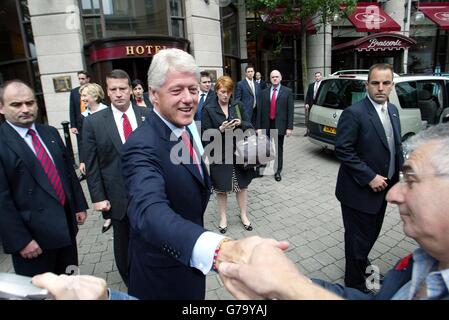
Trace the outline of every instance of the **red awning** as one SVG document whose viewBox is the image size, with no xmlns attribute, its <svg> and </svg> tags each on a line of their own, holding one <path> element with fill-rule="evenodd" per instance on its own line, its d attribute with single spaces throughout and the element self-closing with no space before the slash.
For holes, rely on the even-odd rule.
<svg viewBox="0 0 449 320">
<path fill-rule="evenodd" d="M 336 45 L 331 49 L 334 51 L 340 51 L 344 52 L 349 51 L 388 51 L 399 50 L 407 48 L 417 43 L 414 39 L 405 36 L 400 34 L 393 33 L 387 32 L 379 33 L 373 34 L 354 40 L 344 43 Z"/>
<path fill-rule="evenodd" d="M 419 4 L 419 10 L 425 14 L 428 18 L 438 25 L 440 29 L 449 30 L 449 2 L 440 2 L 436 3 L 425 3 Z"/>
<path fill-rule="evenodd" d="M 377 3 L 372 3 L 362 2 L 357 4 L 357 6 L 355 10 L 348 18 L 355 27 L 358 32 L 375 32 L 396 31 L 401 31 L 401 26 L 388 15 Z"/>
</svg>

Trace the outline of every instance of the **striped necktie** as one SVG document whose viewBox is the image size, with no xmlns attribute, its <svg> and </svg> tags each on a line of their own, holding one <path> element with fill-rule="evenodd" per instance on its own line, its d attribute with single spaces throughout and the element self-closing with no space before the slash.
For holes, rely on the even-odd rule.
<svg viewBox="0 0 449 320">
<path fill-rule="evenodd" d="M 40 140 L 33 129 L 28 129 L 28 135 L 30 135 L 32 139 L 32 143 L 38 160 L 43 168 L 48 178 L 50 183 L 56 194 L 61 204 L 64 206 L 66 200 L 66 196 L 62 186 L 62 181 L 61 183 L 60 177 L 56 168 L 52 160 L 46 151 Z"/>
</svg>

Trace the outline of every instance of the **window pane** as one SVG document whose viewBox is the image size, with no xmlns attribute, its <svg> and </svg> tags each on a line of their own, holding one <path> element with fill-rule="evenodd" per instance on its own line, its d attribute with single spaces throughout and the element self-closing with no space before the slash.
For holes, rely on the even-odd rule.
<svg viewBox="0 0 449 320">
<path fill-rule="evenodd" d="M 25 21 L 30 22 L 30 15 L 28 7 L 28 1 L 26 0 L 22 0 L 20 1 L 22 13 L 22 19 Z"/>
<path fill-rule="evenodd" d="M 184 37 L 184 33 L 183 20 L 181 19 L 172 19 L 172 36 L 177 37 Z"/>
<path fill-rule="evenodd" d="M 170 12 L 171 16 L 182 17 L 184 16 L 182 10 L 182 2 L 179 0 L 171 0 L 170 3 Z"/>
<path fill-rule="evenodd" d="M 100 18 L 84 18 L 84 27 L 85 31 L 86 41 L 89 41 L 103 37 L 102 36 L 101 29 L 101 25 Z"/>
<path fill-rule="evenodd" d="M 37 57 L 35 45 L 34 40 L 31 23 L 25 23 L 24 26 L 25 33 L 27 41 L 29 48 L 30 53 L 30 57 L 35 58 Z"/>
<path fill-rule="evenodd" d="M 16 5 L 14 0 L 2 0 L 2 7 L 0 11 L 0 61 L 4 61 L 25 58 L 26 56 L 23 44 L 21 32 Z"/>
<path fill-rule="evenodd" d="M 102 0 L 105 21 L 106 37 L 117 36 L 148 34 L 168 34 L 167 7 L 167 1 L 145 0 Z"/>
<path fill-rule="evenodd" d="M 99 0 L 82 0 L 82 14 L 99 14 L 100 12 L 100 5 Z"/>
<path fill-rule="evenodd" d="M 402 108 L 417 108 L 417 93 L 416 82 L 412 81 L 413 82 L 403 82 L 395 84 L 395 89 Z"/>
<path fill-rule="evenodd" d="M 224 54 L 232 55 L 235 56 L 239 56 L 239 47 L 238 16 L 237 12 L 234 8 L 228 7 L 220 8 L 221 12 L 222 21 L 223 27 L 223 44 Z"/>
<path fill-rule="evenodd" d="M 0 66 L 0 84 L 8 80 L 15 79 L 19 79 L 29 83 L 29 77 L 27 68 L 27 64 L 26 62 L 23 62 L 19 63 L 14 63 Z"/>
</svg>

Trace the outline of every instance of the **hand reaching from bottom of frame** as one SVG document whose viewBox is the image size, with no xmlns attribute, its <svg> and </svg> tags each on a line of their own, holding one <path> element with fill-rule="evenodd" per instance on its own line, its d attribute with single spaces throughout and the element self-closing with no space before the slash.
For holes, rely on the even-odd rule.
<svg viewBox="0 0 449 320">
<path fill-rule="evenodd" d="M 239 264 L 224 262 L 219 265 L 219 273 L 221 278 L 229 292 L 237 299 L 341 299 L 341 298 L 325 289 L 315 284 L 309 279 L 301 274 L 294 263 L 288 259 L 281 249 L 267 242 L 262 242 L 255 247 L 247 264 Z"/>
<path fill-rule="evenodd" d="M 104 279 L 87 275 L 57 275 L 49 272 L 43 274 L 37 275 L 32 278 L 32 283 L 36 286 L 46 289 L 53 295 L 56 300 L 108 300 L 108 294 L 107 285 Z"/>
</svg>

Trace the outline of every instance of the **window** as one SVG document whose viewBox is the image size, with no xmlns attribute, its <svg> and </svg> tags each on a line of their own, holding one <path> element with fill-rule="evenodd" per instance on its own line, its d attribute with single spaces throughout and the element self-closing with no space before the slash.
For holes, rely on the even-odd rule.
<svg viewBox="0 0 449 320">
<path fill-rule="evenodd" d="M 33 35 L 28 6 L 28 1 L 24 0 L 3 0 L 0 12 L 0 84 L 6 81 L 14 79 L 19 79 L 27 83 L 34 89 L 38 103 L 39 109 L 38 122 L 43 123 L 47 121 L 45 105 L 43 97 L 41 84 Z"/>
<path fill-rule="evenodd" d="M 361 100 L 366 97 L 366 91 L 364 81 L 360 80 L 346 79 L 335 79 L 331 80 L 324 80 L 321 85 L 319 90 L 316 104 L 321 106 L 326 107 L 337 109 L 344 109 L 349 106 Z"/>
<path fill-rule="evenodd" d="M 395 88 L 401 108 L 406 109 L 415 108 L 419 107 L 417 105 L 417 92 L 416 83 L 415 81 L 411 81 L 409 82 L 403 82 L 397 83 L 395 84 Z"/>
<path fill-rule="evenodd" d="M 118 36 L 146 35 L 151 34 L 166 34 L 179 37 L 185 37 L 184 23 L 185 19 L 183 7 L 183 2 L 179 0 L 162 1 L 152 0 L 79 0 L 81 5 L 85 39 L 88 41 L 100 38 Z"/>
<path fill-rule="evenodd" d="M 425 120 L 430 125 L 438 123 L 441 114 L 443 110 L 444 102 L 444 84 L 440 81 L 418 81 L 417 85 L 418 99 L 418 103 L 421 113 L 422 120 Z"/>
</svg>

